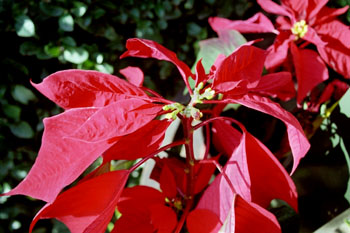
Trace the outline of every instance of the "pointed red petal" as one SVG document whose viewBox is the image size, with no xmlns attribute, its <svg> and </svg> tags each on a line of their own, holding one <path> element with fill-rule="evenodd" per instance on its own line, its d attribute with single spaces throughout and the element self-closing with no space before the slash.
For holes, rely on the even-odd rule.
<svg viewBox="0 0 350 233">
<path fill-rule="evenodd" d="M 297 20 L 301 18 L 305 18 L 306 16 L 308 4 L 309 0 L 292 0 L 294 1 L 286 0 L 282 0 L 281 2 L 283 7 L 288 10 L 293 13 L 296 19 Z"/>
<path fill-rule="evenodd" d="M 286 9 L 276 3 L 271 0 L 257 0 L 258 3 L 266 12 L 278 15 L 288 16 L 286 17 L 292 18 L 292 14 Z"/>
<path fill-rule="evenodd" d="M 44 119 L 44 125 L 45 127 L 41 147 L 37 158 L 27 177 L 15 188 L 7 194 L 12 195 L 21 194 L 26 195 L 49 202 L 53 202 L 61 189 L 72 182 L 111 145 L 106 141 L 95 143 L 89 143 L 75 140 L 66 137 L 75 131 L 92 115 L 99 109 L 97 108 L 86 108 L 82 109 L 78 108 L 65 111 L 65 112 L 56 116 Z"/>
<path fill-rule="evenodd" d="M 123 69 L 119 70 L 120 73 L 125 76 L 128 81 L 138 87 L 142 87 L 144 79 L 144 75 L 142 71 L 139 67 L 135 67 L 129 66 Z"/>
<path fill-rule="evenodd" d="M 289 32 L 284 32 L 283 30 L 276 38 L 273 45 L 272 45 L 267 49 L 268 53 L 266 58 L 265 65 L 268 70 L 273 69 L 279 66 L 287 60 L 288 52 L 290 44 L 294 39 L 294 35 Z"/>
<path fill-rule="evenodd" d="M 263 228 L 263 232 L 276 233 L 282 233 L 278 222 L 274 215 L 266 210 L 257 205 L 253 203 L 249 203 L 239 196 L 237 195 L 235 199 L 234 213 L 235 221 L 235 228 L 234 233 L 261 233 Z M 228 232 L 230 231 L 225 231 Z"/>
<path fill-rule="evenodd" d="M 125 170 L 106 173 L 81 183 L 59 195 L 55 201 L 51 204 L 46 205 L 37 215 L 34 219 L 31 225 L 30 232 L 39 219 L 52 218 L 56 218 L 65 223 L 72 233 L 85 232 L 92 232 L 90 224 L 95 223 L 93 227 L 95 233 L 104 232 L 111 217 L 113 215 L 116 204 L 127 180 L 129 172 Z"/>
<path fill-rule="evenodd" d="M 266 16 L 259 12 L 250 18 L 246 20 L 231 20 L 223 18 L 217 17 L 213 17 L 209 18 L 209 23 L 213 30 L 217 32 L 221 31 L 222 30 L 236 30 L 240 32 L 241 33 L 266 33 L 270 32 L 275 33 L 277 32 L 274 27 L 272 23 Z"/>
<path fill-rule="evenodd" d="M 163 166 L 160 176 L 160 181 L 159 179 L 160 187 L 165 196 L 171 200 L 171 199 L 176 197 L 177 192 L 177 188 L 176 183 L 174 176 L 172 172 L 169 168 L 166 163 Z"/>
<path fill-rule="evenodd" d="M 326 66 L 319 55 L 315 51 L 307 49 L 298 49 L 297 45 L 292 44 L 291 49 L 297 79 L 298 83 L 298 87 L 297 102 L 301 103 L 304 99 L 311 91 L 315 87 L 322 82 L 328 79 L 328 70 Z"/>
<path fill-rule="evenodd" d="M 167 49 L 161 45 L 155 42 L 150 40 L 133 38 L 134 39 L 128 39 L 126 46 L 128 50 L 122 54 L 120 58 L 124 58 L 130 56 L 134 57 L 149 58 L 154 58 L 159 60 L 163 60 L 171 62 L 177 67 L 183 78 L 186 84 L 188 84 L 188 78 L 190 77 L 194 78 L 194 77 L 189 67 L 183 62 L 178 59 L 175 53 Z"/>
<path fill-rule="evenodd" d="M 319 11 L 324 8 L 325 5 L 327 4 L 328 0 L 313 0 L 308 2 L 308 7 L 307 12 L 308 12 L 307 16 L 307 20 L 309 23 L 313 21 L 317 22 L 315 23 L 320 23 L 320 22 L 317 18 L 316 20 L 316 16 L 318 16 Z"/>
<path fill-rule="evenodd" d="M 314 18 L 310 18 L 313 16 L 309 16 L 310 20 L 313 20 L 315 25 L 315 27 L 321 26 L 322 28 L 322 24 L 327 23 L 331 22 L 329 21 L 334 21 L 334 19 L 338 16 L 343 14 L 348 10 L 349 6 L 346 6 L 342 8 L 335 8 L 323 7 L 320 11 L 316 16 L 318 17 Z M 326 2 L 328 1 L 322 0 Z M 317 6 L 318 8 L 318 5 Z"/>
<path fill-rule="evenodd" d="M 177 216 L 173 209 L 167 206 L 159 204 L 155 204 L 155 205 L 150 206 L 149 211 L 150 209 L 151 220 L 153 225 L 157 230 L 158 233 L 172 233 L 174 230 L 177 224 Z"/>
<path fill-rule="evenodd" d="M 69 136 L 77 140 L 89 142 L 95 142 L 112 139 L 132 133 L 139 129 L 156 117 L 158 113 L 162 110 L 162 106 L 144 101 L 140 99 L 127 99 L 125 100 L 118 101 L 102 108 L 101 108 L 88 118 L 73 134 Z"/>
<path fill-rule="evenodd" d="M 276 98 L 276 97 L 282 100 L 288 100 L 294 97 L 296 93 L 291 75 L 289 72 L 279 72 L 277 73 L 273 73 L 262 76 L 260 80 L 258 85 L 251 91 L 256 92 Z"/>
<path fill-rule="evenodd" d="M 250 108 L 260 111 L 275 117 L 283 121 L 287 128 L 289 143 L 293 154 L 294 162 L 293 167 L 291 173 L 293 173 L 298 165 L 301 158 L 303 158 L 309 149 L 310 145 L 306 137 L 300 124 L 297 120 L 292 114 L 285 110 L 278 104 L 265 97 L 260 96 L 249 93 L 242 97 L 229 100 L 229 102 L 238 103 Z"/>
<path fill-rule="evenodd" d="M 241 94 L 246 92 L 248 89 L 253 88 L 258 84 L 264 64 L 266 53 L 264 50 L 257 48 L 253 46 L 243 45 L 235 51 L 222 62 L 216 71 L 212 86 L 215 90 L 221 93 Z"/>
<path fill-rule="evenodd" d="M 107 105 L 118 100 L 136 97 L 148 98 L 145 92 L 139 88 L 115 76 L 95 71 L 77 70 L 66 70 L 57 72 L 45 78 L 43 82 L 39 84 L 32 83 L 32 85 L 48 98 L 60 106 L 65 109 L 81 107 L 87 107 L 92 106 L 99 107 Z"/>
<path fill-rule="evenodd" d="M 190 233 L 215 233 L 219 231 L 220 227 L 222 224 L 220 220 L 216 214 L 211 211 L 207 209 L 196 209 L 192 211 L 191 211 L 188 216 L 186 221 L 186 225 L 189 232 Z"/>
<path fill-rule="evenodd" d="M 297 211 L 297 195 L 296 188 L 291 178 L 280 163 L 267 147 L 246 131 L 245 137 L 246 145 L 247 161 L 250 172 L 252 201 L 253 202 L 263 207 L 267 208 L 271 201 L 273 199 L 277 198 L 285 201 L 293 208 Z"/>
<path fill-rule="evenodd" d="M 111 160 L 133 160 L 144 157 L 158 149 L 162 142 L 164 138 L 166 130 L 171 123 L 171 121 L 163 120 L 152 120 L 148 124 L 134 132 L 121 138 L 103 154 L 104 162 L 107 162 Z M 131 145 L 138 145 L 136 146 L 129 146 Z"/>
<path fill-rule="evenodd" d="M 349 46 L 350 42 L 350 28 L 339 21 L 335 20 L 334 21 L 320 25 L 318 26 L 317 31 L 321 37 L 323 41 L 327 42 L 327 46 L 316 46 L 323 60 L 334 70 L 342 75 L 346 78 L 350 78 L 350 50 Z"/>
</svg>

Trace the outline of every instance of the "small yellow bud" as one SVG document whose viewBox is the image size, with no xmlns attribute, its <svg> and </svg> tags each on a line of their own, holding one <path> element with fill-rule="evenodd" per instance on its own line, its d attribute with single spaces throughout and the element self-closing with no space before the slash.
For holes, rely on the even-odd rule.
<svg viewBox="0 0 350 233">
<path fill-rule="evenodd" d="M 301 20 L 297 22 L 296 22 L 291 29 L 292 33 L 296 36 L 296 40 L 300 39 L 298 38 L 303 38 L 307 32 L 308 30 L 308 25 L 307 25 L 305 20 Z"/>
</svg>

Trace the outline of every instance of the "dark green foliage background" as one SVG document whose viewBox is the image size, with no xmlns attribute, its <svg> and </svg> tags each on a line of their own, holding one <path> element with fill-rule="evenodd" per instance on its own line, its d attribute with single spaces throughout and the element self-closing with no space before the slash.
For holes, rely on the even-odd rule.
<svg viewBox="0 0 350 233">
<path fill-rule="evenodd" d="M 35 90 L 30 84 L 30 80 L 37 83 L 48 75 L 60 70 L 73 68 L 94 69 L 119 75 L 117 71 L 129 65 L 141 67 L 146 74 L 145 85 L 155 90 L 170 99 L 176 98 L 177 93 L 182 93 L 183 83 L 178 71 L 172 64 L 149 59 L 141 59 L 127 58 L 119 61 L 119 57 L 125 49 L 125 43 L 128 38 L 137 37 L 155 40 L 176 53 L 178 57 L 190 66 L 194 63 L 198 49 L 198 41 L 216 36 L 209 26 L 207 19 L 211 16 L 220 16 L 232 19 L 246 19 L 260 10 L 255 1 L 243 0 L 230 1 L 220 0 L 197 1 L 193 0 L 127 0 L 123 1 L 101 0 L 82 0 L 78 1 L 62 0 L 16 0 L 0 0 L 0 68 L 1 72 L 0 95 L 0 194 L 16 186 L 25 176 L 33 164 L 40 146 L 43 128 L 42 119 L 60 112 L 61 110 Z M 44 203 L 24 196 L 15 196 L 10 198 L 0 197 L 0 233 L 28 231 L 31 220 Z M 34 232 L 63 232 L 68 231 L 57 220 L 39 221 Z M 350 2 L 343 0 L 333 3 L 338 6 Z M 250 118 L 244 117 L 248 124 Z M 343 20 L 350 20 L 349 16 Z"/>
<path fill-rule="evenodd" d="M 0 65 L 1 69 L 0 100 L 0 193 L 13 188 L 23 179 L 33 164 L 39 149 L 43 127 L 42 119 L 60 112 L 61 110 L 35 90 L 30 84 L 30 80 L 37 83 L 49 74 L 64 69 L 78 68 L 100 70 L 118 75 L 118 70 L 129 65 L 141 67 L 145 72 L 147 86 L 154 89 L 170 99 L 183 88 L 181 78 L 174 66 L 168 63 L 149 60 L 127 58 L 119 61 L 119 57 L 125 49 L 125 43 L 128 38 L 137 37 L 155 40 L 177 53 L 179 58 L 191 66 L 195 60 L 195 53 L 198 41 L 214 35 L 207 22 L 208 16 L 241 17 L 252 4 L 244 0 L 236 1 L 234 5 L 228 1 L 161 0 L 133 1 L 84 0 L 78 1 L 58 0 L 24 1 L 0 0 Z M 22 196 L 16 196 L 9 198 L 1 197 L 0 208 L 0 232 L 27 232 L 31 220 L 44 203 Z M 35 232 L 62 232 L 64 228 L 55 221 L 43 221 L 38 223 Z"/>
</svg>

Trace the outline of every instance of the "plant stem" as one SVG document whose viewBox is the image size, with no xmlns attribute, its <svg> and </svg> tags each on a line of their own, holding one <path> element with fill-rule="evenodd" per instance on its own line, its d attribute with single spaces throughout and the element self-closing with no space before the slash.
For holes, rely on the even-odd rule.
<svg viewBox="0 0 350 233">
<path fill-rule="evenodd" d="M 194 174 L 194 170 L 195 160 L 193 146 L 193 132 L 194 132 L 193 128 L 191 124 L 193 119 L 191 118 L 181 118 L 182 122 L 184 134 L 185 141 L 186 161 L 186 166 L 185 171 L 187 174 L 187 184 L 185 197 L 186 201 L 185 206 L 186 206 L 183 212 L 180 220 L 177 225 L 175 232 L 178 233 L 180 232 L 182 228 L 186 218 L 192 208 L 193 204 L 194 188 L 194 181 L 195 183 Z"/>
</svg>

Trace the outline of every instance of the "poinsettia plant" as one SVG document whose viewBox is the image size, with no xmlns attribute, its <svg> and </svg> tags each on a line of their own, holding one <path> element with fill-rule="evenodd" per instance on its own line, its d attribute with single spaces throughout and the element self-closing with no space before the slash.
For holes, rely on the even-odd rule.
<svg viewBox="0 0 350 233">
<path fill-rule="evenodd" d="M 126 44 L 127 50 L 121 57 L 153 58 L 171 62 L 177 67 L 190 95 L 189 103 L 181 103 L 166 99 L 143 85 L 144 74 L 138 67 L 128 67 L 120 71 L 126 79 L 94 71 L 74 70 L 61 71 L 48 76 L 41 84 L 33 84 L 36 89 L 64 109 L 64 113 L 44 119 L 45 127 L 39 154 L 27 177 L 16 187 L 5 195 L 26 195 L 48 202 L 35 216 L 30 228 L 30 233 L 39 219 L 55 218 L 61 221 L 73 232 L 104 232 L 116 211 L 119 215 L 111 232 L 219 232 L 262 232 L 281 232 L 280 227 L 274 215 L 266 209 L 273 198 L 283 199 L 297 212 L 297 195 L 295 187 L 288 173 L 266 146 L 246 130 L 241 123 L 232 118 L 220 115 L 228 103 L 237 103 L 280 119 L 285 125 L 294 161 L 291 173 L 295 171 L 298 164 L 309 148 L 309 144 L 297 119 L 268 97 L 278 94 L 278 86 L 290 81 L 291 74 L 284 72 L 261 76 L 267 52 L 246 43 L 227 56 L 220 55 L 207 73 L 199 59 L 194 73 L 172 52 L 153 41 L 142 39 L 129 39 Z M 154 159 L 155 164 L 150 177 L 159 183 L 160 189 L 142 185 L 127 187 L 129 175 L 150 159 Z M 181 137 L 166 145 L 162 144 L 167 128 L 177 120 L 181 122 Z M 194 148 L 194 133 L 203 128 L 205 133 L 205 153 L 197 154 Z M 70 188 L 64 189 L 74 181 L 99 157 L 103 158 L 102 164 Z M 112 160 L 129 160 L 135 162 L 129 169 L 111 170 Z M 174 149 L 184 146 L 185 156 L 181 157 L 175 150 L 166 157 L 157 157 L 160 152 Z M 189 79 L 194 80 L 195 85 L 191 89 Z"/>
<path fill-rule="evenodd" d="M 266 12 L 277 15 L 275 23 L 271 22 L 270 19 L 260 12 L 246 20 L 233 20 L 217 17 L 210 18 L 209 22 L 211 26 L 216 32 L 221 33 L 226 30 L 236 30 L 242 33 L 274 33 L 276 37 L 272 45 L 267 49 L 269 52 L 266 59 L 265 66 L 269 71 L 284 70 L 288 70 L 295 74 L 297 82 L 297 103 L 300 105 L 307 96 L 311 99 L 307 102 L 309 110 L 317 112 L 320 105 L 333 97 L 337 100 L 343 95 L 348 87 L 348 83 L 333 78 L 321 92 L 314 88 L 321 83 L 329 79 L 328 66 L 337 72 L 346 79 L 350 79 L 350 49 L 349 44 L 350 32 L 350 28 L 336 18 L 347 11 L 348 6 L 338 9 L 330 8 L 326 6 L 328 0 L 302 0 L 294 1 L 282 0 L 280 5 L 270 0 L 257 0 L 258 3 Z"/>
</svg>

